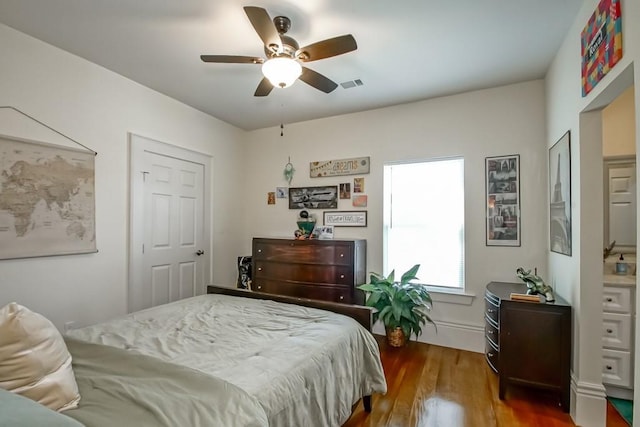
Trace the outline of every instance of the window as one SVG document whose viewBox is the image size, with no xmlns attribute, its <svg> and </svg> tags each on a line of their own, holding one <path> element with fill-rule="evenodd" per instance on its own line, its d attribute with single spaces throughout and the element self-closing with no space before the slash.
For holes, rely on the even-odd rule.
<svg viewBox="0 0 640 427">
<path fill-rule="evenodd" d="M 461 157 L 436 160 L 384 165 L 384 243 L 384 273 L 388 274 L 395 269 L 397 274 L 401 274 L 415 264 L 421 265 L 417 275 L 422 284 L 453 290 L 464 290 L 464 161 Z"/>
</svg>

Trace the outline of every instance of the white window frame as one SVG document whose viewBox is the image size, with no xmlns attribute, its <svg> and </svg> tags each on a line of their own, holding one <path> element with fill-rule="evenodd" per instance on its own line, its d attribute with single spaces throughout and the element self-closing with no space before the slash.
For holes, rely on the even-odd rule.
<svg viewBox="0 0 640 427">
<path fill-rule="evenodd" d="M 410 164 L 457 160 L 462 160 L 463 174 L 463 183 L 465 182 L 464 161 L 464 157 L 460 156 L 454 156 L 450 157 L 445 157 L 425 159 L 421 159 L 393 162 L 385 162 L 383 167 L 384 171 L 383 185 L 383 271 L 385 275 L 389 274 L 392 267 L 388 265 L 389 254 L 388 253 L 388 224 L 390 223 L 391 203 L 391 198 L 390 183 L 388 177 L 388 167 Z M 434 301 L 437 301 L 467 305 L 471 304 L 475 295 L 466 291 L 466 265 L 465 267 L 466 238 L 465 234 L 466 228 L 466 200 L 463 193 L 463 203 L 465 206 L 465 213 L 463 223 L 463 237 L 461 270 L 462 280 L 462 286 L 458 287 L 441 286 L 425 284 L 425 286 L 431 294 Z M 400 271 L 396 271 L 397 275 L 403 273 Z M 420 271 L 418 271 L 418 277 L 420 277 Z"/>
</svg>

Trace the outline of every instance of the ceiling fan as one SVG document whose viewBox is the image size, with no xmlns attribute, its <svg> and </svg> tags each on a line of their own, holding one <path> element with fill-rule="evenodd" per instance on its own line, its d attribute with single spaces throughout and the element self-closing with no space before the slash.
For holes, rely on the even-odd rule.
<svg viewBox="0 0 640 427">
<path fill-rule="evenodd" d="M 267 96 L 274 87 L 286 88 L 299 79 L 311 86 L 326 93 L 332 92 L 338 85 L 330 79 L 319 73 L 300 64 L 336 56 L 356 50 L 357 46 L 355 39 L 351 34 L 335 37 L 311 44 L 300 48 L 296 40 L 286 34 L 291 25 L 290 19 L 283 16 L 277 16 L 272 20 L 266 10 L 260 7 L 246 6 L 244 10 L 249 20 L 263 42 L 266 58 L 259 57 L 228 55 L 200 55 L 203 62 L 222 63 L 261 64 L 264 75 L 253 96 Z"/>
</svg>

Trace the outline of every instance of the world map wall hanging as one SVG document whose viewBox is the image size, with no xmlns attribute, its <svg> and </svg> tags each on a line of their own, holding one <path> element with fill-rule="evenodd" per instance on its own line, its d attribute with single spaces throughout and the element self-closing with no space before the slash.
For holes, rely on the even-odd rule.
<svg viewBox="0 0 640 427">
<path fill-rule="evenodd" d="M 97 153 L 80 143 L 16 108 L 8 106 L 0 106 L 0 127 L 5 134 L 0 133 L 0 259 L 8 259 L 89 253 L 97 253 L 95 210 L 95 157 Z M 57 144 L 63 136 L 63 143 Z"/>
<path fill-rule="evenodd" d="M 601 0 L 593 14 L 588 21 L 581 34 L 582 78 L 582 97 L 586 96 L 611 69 L 619 62 L 623 55 L 622 46 L 622 25 L 620 0 Z"/>
</svg>

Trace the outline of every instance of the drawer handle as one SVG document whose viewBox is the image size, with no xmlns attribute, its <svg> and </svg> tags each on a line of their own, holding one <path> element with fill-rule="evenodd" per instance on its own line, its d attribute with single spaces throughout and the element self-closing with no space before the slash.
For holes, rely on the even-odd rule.
<svg viewBox="0 0 640 427">
<path fill-rule="evenodd" d="M 613 300 L 613 298 L 609 297 L 607 298 L 606 299 L 607 302 L 612 302 Z"/>
<path fill-rule="evenodd" d="M 342 254 L 341 252 L 340 257 L 343 258 L 344 256 L 343 252 Z"/>
<path fill-rule="evenodd" d="M 494 357 L 495 354 L 491 352 L 489 352 L 486 354 L 490 357 Z"/>
<path fill-rule="evenodd" d="M 262 267 L 258 267 L 258 271 L 262 271 Z"/>
<path fill-rule="evenodd" d="M 261 285 L 258 285 L 257 287 L 258 289 L 262 289 Z"/>
<path fill-rule="evenodd" d="M 262 252 L 262 249 L 258 249 L 257 252 L 260 253 Z"/>
<path fill-rule="evenodd" d="M 344 279 L 345 275 L 343 274 L 341 274 L 340 277 L 342 279 Z"/>
<path fill-rule="evenodd" d="M 344 300 L 344 296 L 340 295 L 339 299 L 342 300 Z"/>
<path fill-rule="evenodd" d="M 614 331 L 611 329 L 607 329 L 606 332 L 610 334 Z"/>
<path fill-rule="evenodd" d="M 496 332 L 493 330 L 488 330 L 487 332 L 492 335 Z"/>
<path fill-rule="evenodd" d="M 492 309 L 487 309 L 487 312 L 489 313 L 493 313 L 496 312 Z"/>
<path fill-rule="evenodd" d="M 612 366 L 608 365 L 606 367 L 607 370 L 612 370 L 613 369 Z"/>
</svg>

